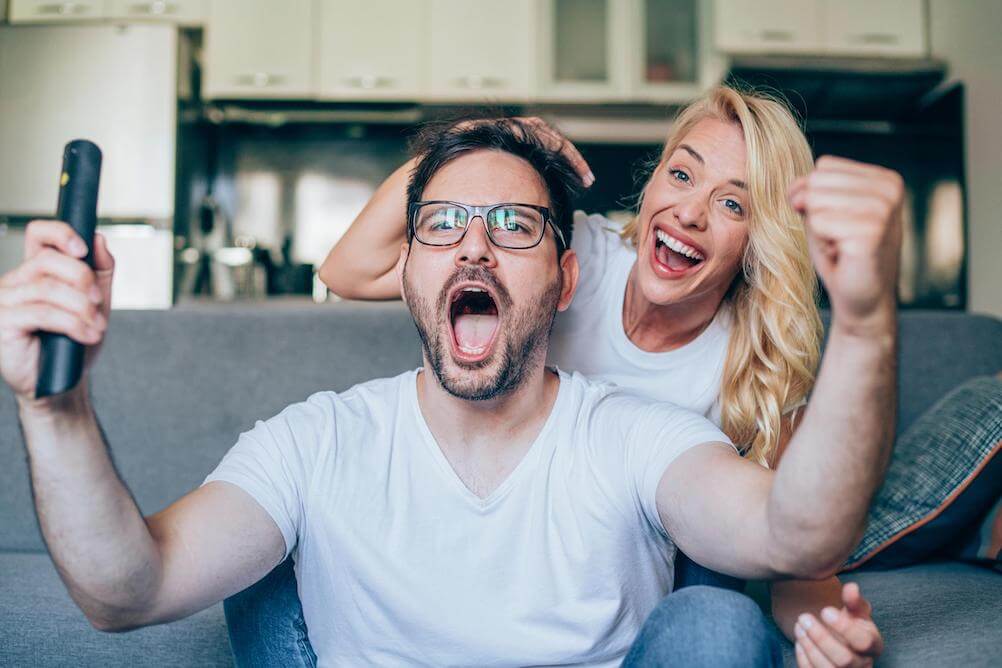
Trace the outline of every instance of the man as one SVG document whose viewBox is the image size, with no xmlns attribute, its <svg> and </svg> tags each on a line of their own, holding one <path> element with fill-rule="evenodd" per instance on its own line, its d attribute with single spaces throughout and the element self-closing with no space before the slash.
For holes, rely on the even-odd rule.
<svg viewBox="0 0 1002 668">
<path fill-rule="evenodd" d="M 97 349 L 106 324 L 113 261 L 101 236 L 95 244 L 96 274 L 85 267 L 69 227 L 53 221 L 29 225 L 25 264 L 0 279 L 0 370 L 18 398 L 39 521 L 51 554 L 74 599 L 97 629 L 122 630 L 179 619 L 245 588 L 293 552 L 310 639 L 322 665 L 617 665 L 669 587 L 675 544 L 709 567 L 743 577 L 824 576 L 836 571 L 859 537 L 868 502 L 887 462 L 890 438 L 886 397 L 893 396 L 894 272 L 897 209 L 892 206 L 857 226 L 833 226 L 811 232 L 829 250 L 830 276 L 853 276 L 827 285 L 839 305 L 811 407 L 775 473 L 741 459 L 722 433 L 700 416 L 544 367 L 553 313 L 570 305 L 577 279 L 577 262 L 569 246 L 571 168 L 517 123 L 497 122 L 452 129 L 424 155 L 410 188 L 421 197 L 411 208 L 409 242 L 400 249 L 397 277 L 425 349 L 422 369 L 356 386 L 344 393 L 319 393 L 245 432 L 203 486 L 150 518 L 143 518 L 114 470 L 84 384 L 60 398 L 36 399 L 38 328 L 65 333 Z M 672 644 L 640 642 L 633 655 L 643 661 L 683 661 L 691 644 L 707 640 L 677 633 Z M 772 649 L 763 639 L 738 661 L 769 663 Z M 725 631 L 710 644 L 732 652 Z M 890 180 L 872 186 L 893 196 L 896 184 Z"/>
</svg>

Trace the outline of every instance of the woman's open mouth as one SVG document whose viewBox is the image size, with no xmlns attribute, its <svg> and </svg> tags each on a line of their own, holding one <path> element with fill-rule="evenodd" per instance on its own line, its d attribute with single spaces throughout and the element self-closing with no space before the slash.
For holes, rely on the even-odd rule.
<svg viewBox="0 0 1002 668">
<path fill-rule="evenodd" d="M 454 355 L 460 362 L 473 363 L 483 361 L 490 355 L 499 327 L 499 317 L 496 301 L 485 286 L 467 284 L 456 289 L 452 294 L 449 312 Z"/>
<path fill-rule="evenodd" d="M 672 236 L 662 229 L 655 228 L 652 260 L 652 266 L 656 274 L 661 277 L 675 279 L 692 273 L 700 268 L 705 261 L 705 257 L 700 251 Z"/>
</svg>

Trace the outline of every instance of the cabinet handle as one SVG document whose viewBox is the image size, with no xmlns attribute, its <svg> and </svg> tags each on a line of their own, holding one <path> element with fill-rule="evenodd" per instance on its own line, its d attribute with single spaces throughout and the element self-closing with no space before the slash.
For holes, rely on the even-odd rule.
<svg viewBox="0 0 1002 668">
<path fill-rule="evenodd" d="M 849 36 L 849 41 L 855 43 L 873 45 L 893 45 L 898 44 L 900 40 L 899 36 L 891 33 L 862 33 Z"/>
<path fill-rule="evenodd" d="M 477 75 L 467 75 L 456 79 L 456 85 L 462 88 L 477 89 L 499 88 L 505 85 L 505 79 L 496 77 Z"/>
<path fill-rule="evenodd" d="M 769 42 L 790 42 L 794 40 L 795 35 L 791 31 L 779 30 L 763 30 L 760 34 L 761 40 Z"/>
<path fill-rule="evenodd" d="M 151 2 L 136 3 L 129 5 L 129 10 L 131 14 L 140 14 L 154 16 L 168 15 L 177 13 L 178 7 L 176 3 L 172 3 L 161 0 L 155 0 Z"/>
<path fill-rule="evenodd" d="M 251 86 L 261 88 L 278 85 L 282 84 L 287 78 L 283 75 L 273 74 L 265 72 L 255 72 L 237 75 L 234 80 L 238 85 Z"/>
<path fill-rule="evenodd" d="M 347 85 L 353 88 L 368 90 L 391 87 L 395 86 L 395 79 L 390 77 L 386 77 L 375 75 L 359 75 L 348 77 L 344 81 Z"/>
<path fill-rule="evenodd" d="M 36 8 L 36 13 L 42 15 L 65 15 L 72 14 L 76 15 L 86 13 L 92 9 L 88 4 L 76 2 L 64 2 L 62 3 L 56 3 L 41 5 Z"/>
</svg>

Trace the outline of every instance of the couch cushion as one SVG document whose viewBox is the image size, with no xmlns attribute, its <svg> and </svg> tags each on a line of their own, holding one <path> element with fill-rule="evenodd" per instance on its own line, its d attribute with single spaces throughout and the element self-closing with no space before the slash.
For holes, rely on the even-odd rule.
<svg viewBox="0 0 1002 668">
<path fill-rule="evenodd" d="M 69 596 L 48 555 L 44 553 L 0 553 L 0 589 L 4 601 L 0 608 L 0 664 L 11 666 L 119 666 L 131 668 L 138 666 L 178 667 L 201 666 L 232 666 L 233 662 L 221 603 L 175 623 L 142 629 L 123 634 L 110 634 L 95 631 Z"/>
<path fill-rule="evenodd" d="M 997 666 L 1002 652 L 1002 625 L 998 624 L 1002 591 L 1002 575 L 988 569 L 955 562 L 941 562 L 888 571 L 856 572 L 839 576 L 845 582 L 856 582 L 874 607 L 874 619 L 885 638 L 885 651 L 878 665 L 913 668 L 951 666 L 980 667 Z M 785 661 L 787 666 L 796 666 L 791 643 L 785 643 Z"/>
</svg>

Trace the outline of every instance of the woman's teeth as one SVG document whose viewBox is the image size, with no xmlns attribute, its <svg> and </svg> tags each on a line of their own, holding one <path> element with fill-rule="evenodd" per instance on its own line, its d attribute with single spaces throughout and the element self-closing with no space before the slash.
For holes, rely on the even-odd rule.
<svg viewBox="0 0 1002 668">
<path fill-rule="evenodd" d="M 705 260 L 704 256 L 693 248 L 669 235 L 663 230 L 659 229 L 655 231 L 658 240 L 670 249 L 691 259 L 697 261 Z"/>
</svg>

